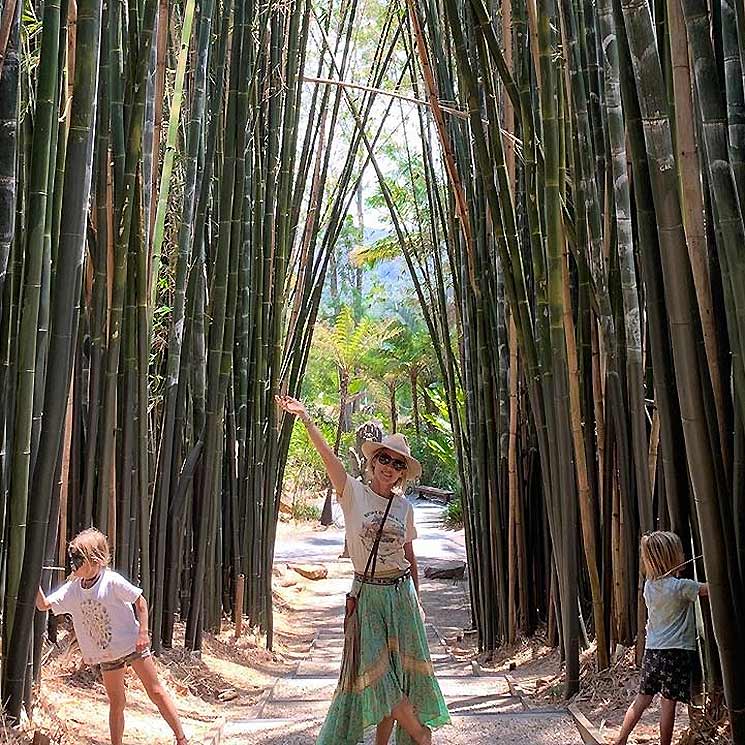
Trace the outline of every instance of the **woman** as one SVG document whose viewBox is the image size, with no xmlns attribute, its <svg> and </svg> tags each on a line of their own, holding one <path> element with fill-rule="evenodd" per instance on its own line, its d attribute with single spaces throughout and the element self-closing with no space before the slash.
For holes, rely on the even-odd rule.
<svg viewBox="0 0 745 745">
<path fill-rule="evenodd" d="M 355 745 L 362 743 L 367 729 L 376 726 L 376 745 L 386 745 L 397 721 L 396 745 L 431 745 L 433 728 L 451 721 L 432 667 L 418 596 L 418 572 L 412 542 L 416 535 L 411 504 L 398 492 L 401 486 L 421 473 L 421 465 L 412 457 L 404 436 L 396 434 L 384 438 L 381 443 L 367 441 L 361 446 L 368 463 L 369 487 L 352 478 L 311 420 L 305 406 L 294 398 L 283 396 L 275 399 L 283 410 L 300 418 L 323 461 L 345 517 L 346 538 L 355 573 L 353 593 L 358 596 L 356 611 L 359 621 L 359 661 L 352 679 L 341 677 L 316 745 Z M 378 545 L 374 569 L 363 582 L 366 566 L 377 541 Z M 345 638 L 345 659 L 349 652 L 349 639 Z"/>
</svg>

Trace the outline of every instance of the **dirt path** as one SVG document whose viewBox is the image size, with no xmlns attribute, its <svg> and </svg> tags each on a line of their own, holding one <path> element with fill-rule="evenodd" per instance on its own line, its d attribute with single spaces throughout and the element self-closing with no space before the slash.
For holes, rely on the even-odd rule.
<svg viewBox="0 0 745 745">
<path fill-rule="evenodd" d="M 290 561 L 321 561 L 330 572 L 325 580 L 296 583 L 287 576 L 285 583 L 290 594 L 295 593 L 294 605 L 303 622 L 310 622 L 316 629 L 315 641 L 308 657 L 300 662 L 293 674 L 277 681 L 253 717 L 232 717 L 221 730 L 222 745 L 250 742 L 258 745 L 310 745 L 314 742 L 336 685 L 343 643 L 341 624 L 344 597 L 351 581 L 351 564 L 337 558 L 343 543 L 343 533 L 334 529 L 321 533 L 287 534 L 279 541 L 274 565 L 278 568 Z M 423 579 L 421 584 L 423 605 L 428 613 L 427 626 L 433 663 L 453 718 L 453 725 L 435 734 L 435 742 L 447 742 L 454 745 L 483 741 L 496 745 L 578 745 L 581 740 L 569 716 L 561 709 L 527 710 L 520 699 L 511 695 L 506 676 L 476 677 L 469 662 L 457 661 L 440 641 L 468 626 L 468 608 L 463 581 Z M 462 536 L 439 528 L 439 507 L 418 503 L 415 509 L 419 536 L 415 544 L 421 569 L 436 560 L 465 558 Z M 366 743 L 373 741 L 371 732 Z"/>
<path fill-rule="evenodd" d="M 263 639 L 246 630 L 237 641 L 231 623 L 225 620 L 221 634 L 205 634 L 201 658 L 182 650 L 180 641 L 156 660 L 161 678 L 174 698 L 193 743 L 208 745 L 312 745 L 336 685 L 343 642 L 341 631 L 344 597 L 351 583 L 351 562 L 337 558 L 343 546 L 343 531 L 336 527 L 322 532 L 307 526 L 280 525 L 275 560 L 275 652 L 263 650 Z M 564 709 L 547 704 L 547 708 L 527 710 L 522 700 L 512 695 L 503 671 L 486 676 L 476 676 L 469 661 L 455 642 L 471 624 L 465 581 L 428 579 L 423 577 L 426 566 L 445 560 L 465 560 L 463 533 L 447 531 L 440 527 L 441 507 L 419 502 L 415 508 L 419 537 L 415 544 L 420 565 L 422 599 L 427 615 L 427 627 L 434 666 L 455 723 L 435 734 L 435 742 L 453 745 L 481 740 L 496 745 L 579 745 L 581 741 Z M 106 695 L 97 670 L 82 665 L 76 646 L 64 642 L 70 635 L 63 628 L 59 647 L 49 650 L 35 711 L 18 742 L 28 743 L 38 729 L 57 745 L 106 745 L 108 738 Z M 133 674 L 128 675 L 125 745 L 172 745 L 170 732 Z M 286 568 L 288 562 L 321 562 L 328 568 L 328 578 L 318 581 L 306 580 Z"/>
</svg>

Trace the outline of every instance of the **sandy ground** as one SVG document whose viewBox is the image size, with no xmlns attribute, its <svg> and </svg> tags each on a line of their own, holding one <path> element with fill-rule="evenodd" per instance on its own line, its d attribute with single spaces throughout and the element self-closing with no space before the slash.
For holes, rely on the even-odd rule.
<svg viewBox="0 0 745 745">
<path fill-rule="evenodd" d="M 233 624 L 225 621 L 220 635 L 204 634 L 202 657 L 196 657 L 180 647 L 183 627 L 177 627 L 177 647 L 165 651 L 155 660 L 159 675 L 175 702 L 183 721 L 185 731 L 193 742 L 202 741 L 223 717 L 249 717 L 278 678 L 287 674 L 307 655 L 315 630 L 303 624 L 302 614 L 292 611 L 294 587 L 284 588 L 278 585 L 275 597 L 275 650 L 269 653 L 264 646 L 264 639 L 249 630 L 236 641 Z M 36 730 L 58 745 L 103 745 L 108 742 L 108 702 L 98 669 L 83 665 L 77 645 L 66 628 L 61 628 L 57 647 L 48 646 L 30 722 L 25 720 L 20 731 L 6 730 L 6 739 L 28 742 Z M 130 668 L 127 674 L 126 745 L 164 745 L 174 742 L 170 730 L 148 698 L 137 676 Z"/>
<path fill-rule="evenodd" d="M 161 679 L 170 691 L 183 718 L 185 730 L 194 743 L 205 739 L 221 719 L 251 719 L 278 678 L 287 677 L 307 654 L 318 627 L 318 593 L 308 591 L 310 582 L 285 566 L 292 561 L 314 562 L 341 552 L 344 534 L 338 526 L 322 531 L 309 524 L 279 524 L 275 566 L 275 651 L 266 651 L 262 639 L 250 630 L 235 641 L 232 624 L 225 621 L 220 635 L 205 635 L 201 660 L 180 648 L 166 651 L 156 661 Z M 29 743 L 35 731 L 62 745 L 103 745 L 108 742 L 108 704 L 98 671 L 83 665 L 76 644 L 69 644 L 70 632 L 62 630 L 57 648 L 49 646 L 30 721 L 25 721 L 20 730 L 0 730 L 2 740 Z M 488 662 L 479 657 L 474 635 L 467 631 L 471 625 L 467 596 L 467 582 L 421 579 L 422 594 L 428 620 L 437 627 L 453 655 L 463 660 L 478 659 L 483 666 L 511 673 L 534 706 L 562 706 L 562 675 L 557 651 L 546 646 L 541 635 L 501 651 L 497 658 Z M 583 654 L 582 692 L 573 700 L 611 743 L 627 707 L 636 694 L 638 679 L 631 650 L 620 657 L 609 672 L 594 673 L 592 649 Z M 128 673 L 125 745 L 165 745 L 174 740 L 133 672 Z M 430 510 L 422 530 L 430 539 L 421 543 L 433 555 L 420 557 L 420 563 L 463 552 L 462 533 L 440 530 Z M 651 707 L 629 742 L 639 744 L 658 742 L 657 707 Z M 714 744 L 714 738 L 680 739 L 688 723 L 688 711 L 680 706 L 674 742 L 684 745 Z M 335 628 L 341 620 L 331 613 L 324 623 Z M 34 745 L 46 745 L 43 737 Z"/>
<path fill-rule="evenodd" d="M 495 658 L 488 661 L 479 660 L 484 668 L 511 674 L 527 698 L 531 706 L 560 706 L 569 703 L 576 705 L 600 732 L 606 743 L 613 743 L 620 729 L 626 710 L 637 695 L 640 672 L 634 663 L 634 649 L 622 649 L 608 670 L 599 673 L 596 668 L 594 646 L 581 653 L 581 690 L 568 703 L 563 697 L 564 677 L 558 650 L 547 646 L 544 634 L 540 632 L 529 640 L 520 640 L 512 648 L 503 648 Z M 722 720 L 712 721 L 702 708 L 678 705 L 673 741 L 677 745 L 725 745 L 729 742 Z M 659 743 L 659 697 L 647 710 L 629 739 L 629 745 Z M 461 654 L 467 654 L 465 647 L 469 646 L 468 639 L 457 643 L 464 648 Z M 695 719 L 696 727 L 690 726 Z"/>
</svg>

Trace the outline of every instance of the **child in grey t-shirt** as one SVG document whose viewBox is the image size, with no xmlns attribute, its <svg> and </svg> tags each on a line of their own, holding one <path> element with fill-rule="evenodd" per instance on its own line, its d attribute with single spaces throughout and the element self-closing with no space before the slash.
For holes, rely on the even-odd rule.
<svg viewBox="0 0 745 745">
<path fill-rule="evenodd" d="M 685 561 L 680 538 L 672 532 L 656 531 L 641 538 L 641 554 L 645 576 L 644 597 L 648 613 L 646 644 L 642 667 L 639 693 L 626 713 L 621 731 L 614 745 L 626 745 L 628 737 L 657 692 L 662 696 L 660 719 L 660 745 L 670 745 L 672 737 L 677 702 L 688 703 L 690 699 L 690 686 L 696 647 L 694 603 L 698 596 L 708 596 L 708 585 L 675 576 Z"/>
</svg>

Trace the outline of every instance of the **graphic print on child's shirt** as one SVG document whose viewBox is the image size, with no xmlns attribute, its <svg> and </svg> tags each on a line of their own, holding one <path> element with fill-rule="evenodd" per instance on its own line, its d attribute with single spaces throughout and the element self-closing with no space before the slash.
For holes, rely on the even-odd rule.
<svg viewBox="0 0 745 745">
<path fill-rule="evenodd" d="M 91 639 L 101 651 L 108 648 L 111 642 L 112 630 L 111 623 L 111 619 L 108 611 L 104 605 L 96 600 L 91 598 L 82 601 L 80 607 L 82 623 Z"/>
<path fill-rule="evenodd" d="M 91 664 L 118 659 L 135 651 L 139 629 L 139 624 L 131 605 L 141 596 L 141 590 L 130 583 L 123 576 L 105 567 L 91 587 L 83 589 L 80 578 L 73 578 L 47 597 L 53 614 L 68 613 L 72 615 L 73 623 L 82 654 L 86 663 Z"/>
</svg>

